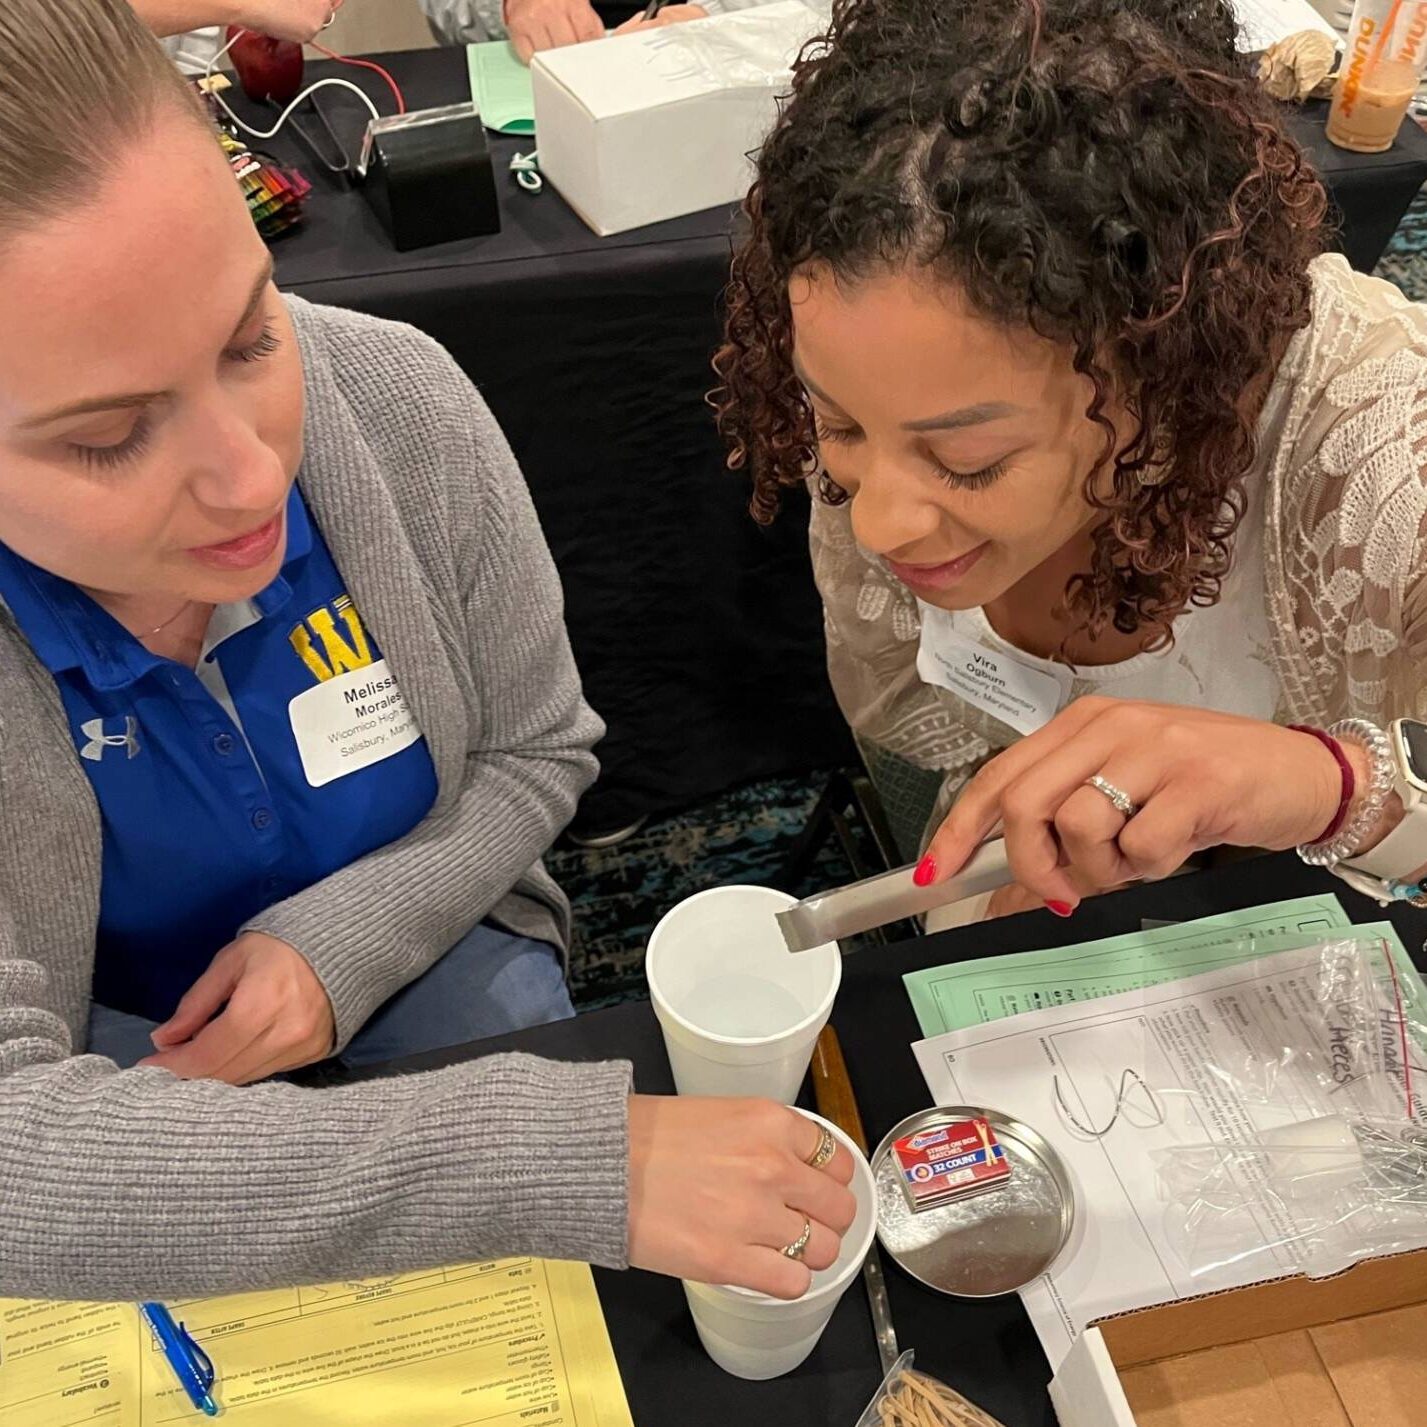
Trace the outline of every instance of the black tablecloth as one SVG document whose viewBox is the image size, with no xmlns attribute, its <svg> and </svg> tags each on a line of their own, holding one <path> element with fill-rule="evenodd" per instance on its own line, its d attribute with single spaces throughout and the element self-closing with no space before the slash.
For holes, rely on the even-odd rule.
<svg viewBox="0 0 1427 1427">
<path fill-rule="evenodd" d="M 975 957 L 1061 945 L 1139 929 L 1143 919 L 1184 920 L 1313 892 L 1336 891 L 1356 921 L 1379 920 L 1385 913 L 1326 874 L 1309 869 L 1290 854 L 1247 862 L 1085 902 L 1068 922 L 1040 913 L 969 927 L 858 954 L 847 961 L 834 1017 L 871 1144 L 929 1097 L 908 1046 L 920 1035 L 900 977 L 907 971 Z M 881 1377 L 862 1284 L 849 1289 L 812 1357 L 792 1375 L 767 1383 L 746 1383 L 723 1373 L 702 1353 L 678 1282 L 645 1273 L 596 1271 L 598 1288 L 634 1418 L 639 1427 L 726 1427 L 735 1423 L 804 1427 L 852 1427 Z M 1010 1427 L 1053 1427 L 1055 1420 L 1045 1389 L 1051 1372 L 1017 1297 L 977 1302 L 948 1299 L 920 1285 L 888 1260 L 886 1269 L 892 1309 L 901 1346 L 915 1348 L 919 1364 L 965 1393 Z M 588 1014 L 580 1019 L 409 1061 L 404 1068 L 424 1068 L 499 1049 L 519 1048 L 567 1061 L 628 1057 L 633 1063 L 640 1092 L 670 1092 L 673 1087 L 657 1024 L 647 1003 Z M 1422 954 L 1427 915 L 1400 904 L 1389 912 L 1419 966 L 1427 969 Z"/>
<path fill-rule="evenodd" d="M 302 296 L 413 323 L 441 341 L 483 391 L 521 460 L 565 584 L 570 632 L 590 700 L 609 723 L 600 782 L 586 799 L 581 822 L 611 828 L 652 810 L 683 806 L 744 779 L 840 763 L 851 751 L 825 676 L 820 610 L 808 571 L 804 512 L 796 508 L 770 532 L 759 531 L 745 515 L 746 484 L 723 470 L 723 453 L 706 405 L 734 212 L 714 210 L 611 238 L 596 238 L 552 190 L 534 198 L 519 191 L 504 170 L 512 153 L 533 141 L 493 140 L 504 225 L 500 234 L 403 254 L 394 253 L 362 197 L 319 178 L 306 227 L 277 245 L 278 281 Z M 1427 137 L 1409 123 L 1395 148 L 1375 157 L 1350 156 L 1326 143 L 1320 106 L 1293 121 L 1343 211 L 1343 246 L 1357 267 L 1371 267 L 1427 172 Z M 447 50 L 383 56 L 416 109 L 469 97 L 464 52 Z M 267 147 L 319 177 L 299 143 L 288 133 Z M 322 100 L 338 117 L 361 117 L 357 99 L 329 89 Z M 390 107 L 381 81 L 360 71 L 340 70 Z"/>
</svg>

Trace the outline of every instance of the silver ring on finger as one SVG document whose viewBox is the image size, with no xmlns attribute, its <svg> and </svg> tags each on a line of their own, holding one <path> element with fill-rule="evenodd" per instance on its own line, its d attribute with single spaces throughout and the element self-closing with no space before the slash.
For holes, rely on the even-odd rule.
<svg viewBox="0 0 1427 1427">
<path fill-rule="evenodd" d="M 837 1143 L 830 1130 L 823 1126 L 819 1126 L 820 1133 L 818 1143 L 810 1156 L 804 1161 L 807 1165 L 816 1170 L 822 1170 L 832 1159 L 836 1151 Z"/>
<path fill-rule="evenodd" d="M 805 1217 L 803 1231 L 799 1237 L 791 1243 L 783 1247 L 780 1251 L 783 1256 L 793 1261 L 801 1261 L 811 1240 L 812 1228 L 810 1219 Z"/>
<path fill-rule="evenodd" d="M 1140 810 L 1127 793 L 1100 775 L 1095 775 L 1086 780 L 1085 786 L 1092 787 L 1106 797 L 1119 813 L 1128 820 L 1136 816 Z"/>
</svg>

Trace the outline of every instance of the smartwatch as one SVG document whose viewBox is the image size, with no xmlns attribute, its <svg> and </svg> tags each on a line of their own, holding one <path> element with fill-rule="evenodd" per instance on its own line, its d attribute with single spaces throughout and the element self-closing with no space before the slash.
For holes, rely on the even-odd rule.
<svg viewBox="0 0 1427 1427">
<path fill-rule="evenodd" d="M 1395 770 L 1393 789 L 1400 798 L 1404 812 L 1403 820 L 1374 847 L 1364 853 L 1345 860 L 1341 865 L 1385 882 L 1406 881 L 1420 868 L 1427 864 L 1427 723 L 1406 718 L 1393 721 L 1388 730 Z"/>
</svg>

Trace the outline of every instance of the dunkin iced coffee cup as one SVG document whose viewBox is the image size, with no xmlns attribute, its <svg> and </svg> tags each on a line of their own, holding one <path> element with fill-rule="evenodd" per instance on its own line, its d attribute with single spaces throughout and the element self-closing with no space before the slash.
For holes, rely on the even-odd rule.
<svg viewBox="0 0 1427 1427">
<path fill-rule="evenodd" d="M 1381 152 L 1391 147 L 1427 64 L 1427 0 L 1357 0 L 1348 32 L 1345 52 L 1333 91 L 1326 136 L 1339 147 L 1363 153 Z"/>
</svg>

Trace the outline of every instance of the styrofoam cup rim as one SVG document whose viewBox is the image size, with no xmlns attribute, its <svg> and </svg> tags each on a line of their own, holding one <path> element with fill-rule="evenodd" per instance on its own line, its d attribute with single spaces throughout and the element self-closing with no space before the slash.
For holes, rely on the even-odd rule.
<svg viewBox="0 0 1427 1427">
<path fill-rule="evenodd" d="M 710 1043 L 732 1047 L 749 1048 L 796 1040 L 800 1036 L 817 1032 L 826 1022 L 840 986 L 843 960 L 835 942 L 797 954 L 810 957 L 828 947 L 832 949 L 832 973 L 829 987 L 819 1005 L 800 1021 L 772 1035 L 744 1037 L 732 1036 L 705 1030 L 675 1009 L 661 992 L 650 966 L 661 931 L 670 919 L 697 902 L 731 892 L 757 892 L 781 903 L 784 910 L 796 904 L 797 898 L 776 889 L 750 884 L 731 884 L 707 889 L 682 900 L 666 912 L 650 934 L 645 957 L 645 977 L 656 1013 L 661 1019 L 666 1016 L 686 1031 Z"/>
</svg>

